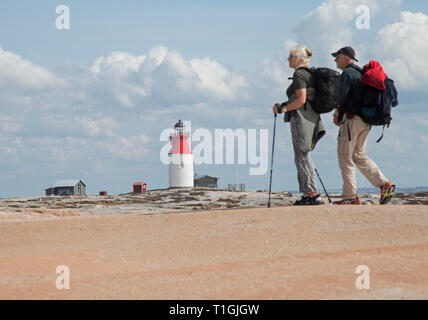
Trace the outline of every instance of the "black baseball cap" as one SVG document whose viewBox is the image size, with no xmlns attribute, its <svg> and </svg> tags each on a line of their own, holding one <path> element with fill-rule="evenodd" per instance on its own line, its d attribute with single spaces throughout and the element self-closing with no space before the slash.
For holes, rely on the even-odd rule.
<svg viewBox="0 0 428 320">
<path fill-rule="evenodd" d="M 337 51 L 338 52 L 332 53 L 333 58 L 334 57 L 337 57 L 338 54 L 344 54 L 344 55 L 349 57 L 357 62 L 359 61 L 355 58 L 355 52 L 353 48 L 351 47 L 344 47 Z"/>
</svg>

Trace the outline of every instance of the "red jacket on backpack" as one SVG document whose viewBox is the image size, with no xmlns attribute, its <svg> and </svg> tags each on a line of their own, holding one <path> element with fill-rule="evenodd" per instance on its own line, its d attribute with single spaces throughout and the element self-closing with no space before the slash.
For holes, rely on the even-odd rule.
<svg viewBox="0 0 428 320">
<path fill-rule="evenodd" d="M 363 69 L 364 71 L 363 77 L 362 75 L 361 83 L 365 85 L 370 86 L 383 91 L 386 90 L 385 81 L 387 77 L 387 75 L 385 74 L 381 65 L 378 61 L 373 60 L 366 64 Z"/>
</svg>

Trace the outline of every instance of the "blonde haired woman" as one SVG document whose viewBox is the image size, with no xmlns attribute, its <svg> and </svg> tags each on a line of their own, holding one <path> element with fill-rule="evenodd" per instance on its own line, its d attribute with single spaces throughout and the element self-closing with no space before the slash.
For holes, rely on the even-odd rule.
<svg viewBox="0 0 428 320">
<path fill-rule="evenodd" d="M 304 194 L 301 199 L 295 202 L 294 205 L 319 205 L 324 203 L 317 190 L 315 171 L 309 152 L 313 150 L 318 142 L 325 134 L 325 128 L 321 120 L 320 115 L 313 110 L 310 101 L 306 98 L 314 96 L 314 82 L 311 71 L 309 70 L 310 61 L 313 55 L 312 51 L 304 46 L 296 46 L 290 49 L 289 62 L 289 67 L 295 70 L 292 83 L 287 90 L 288 101 L 281 104 L 277 103 L 273 108 L 274 114 L 285 112 L 284 122 L 290 122 L 290 126 L 295 157 L 295 161 L 300 191 Z"/>
</svg>

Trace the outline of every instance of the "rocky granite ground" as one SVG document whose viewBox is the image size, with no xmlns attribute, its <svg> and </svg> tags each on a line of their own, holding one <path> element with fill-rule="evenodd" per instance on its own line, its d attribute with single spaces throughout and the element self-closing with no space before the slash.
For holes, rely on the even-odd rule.
<svg viewBox="0 0 428 320">
<path fill-rule="evenodd" d="M 241 192 L 231 192 L 223 189 L 201 188 L 191 189 L 173 189 L 155 190 L 142 194 L 131 193 L 118 195 L 98 196 L 68 196 L 32 197 L 0 200 L 0 219 L 4 220 L 48 218 L 100 214 L 151 214 L 202 210 L 244 208 L 262 208 L 267 206 L 269 193 L 265 190 Z M 414 205 L 428 205 L 428 192 L 398 194 L 391 200 L 391 204 Z M 273 192 L 271 198 L 272 207 L 291 205 L 301 196 L 285 192 Z M 379 201 L 379 194 L 363 194 L 359 196 L 363 205 L 377 205 Z M 340 199 L 340 195 L 330 195 L 332 201 Z M 325 203 L 328 204 L 327 196 L 323 196 Z"/>
</svg>

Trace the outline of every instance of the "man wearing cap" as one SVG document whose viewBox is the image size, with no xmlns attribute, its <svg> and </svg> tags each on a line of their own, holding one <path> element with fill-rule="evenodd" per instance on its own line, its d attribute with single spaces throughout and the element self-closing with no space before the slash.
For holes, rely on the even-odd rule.
<svg viewBox="0 0 428 320">
<path fill-rule="evenodd" d="M 354 163 L 365 177 L 376 187 L 381 189 L 380 204 L 385 204 L 389 202 L 396 186 L 387 180 L 373 160 L 366 155 L 366 142 L 371 126 L 363 121 L 359 115 L 362 99 L 362 86 L 360 82 L 362 77 L 363 70 L 353 63 L 358 61 L 355 56 L 355 50 L 351 47 L 344 47 L 336 52 L 332 53 L 338 68 L 342 70 L 341 79 L 341 86 L 339 108 L 335 110 L 334 117 L 334 123 L 339 126 L 338 147 L 338 159 L 343 181 L 343 189 L 342 194 L 343 200 L 334 202 L 333 204 L 340 205 L 354 204 L 359 206 L 360 202 L 357 193 L 357 188 Z"/>
<path fill-rule="evenodd" d="M 362 87 L 360 83 L 362 76 L 362 69 L 355 65 L 354 62 L 359 62 L 355 57 L 355 52 L 353 48 L 349 47 L 344 47 L 331 55 L 336 58 L 335 60 L 337 67 L 343 71 L 341 78 L 340 105 L 339 109 L 336 109 L 334 117 L 334 121 L 337 126 L 342 119 L 345 113 L 347 113 L 349 118 L 352 118 L 352 116 L 358 114 L 361 102 Z"/>
</svg>

